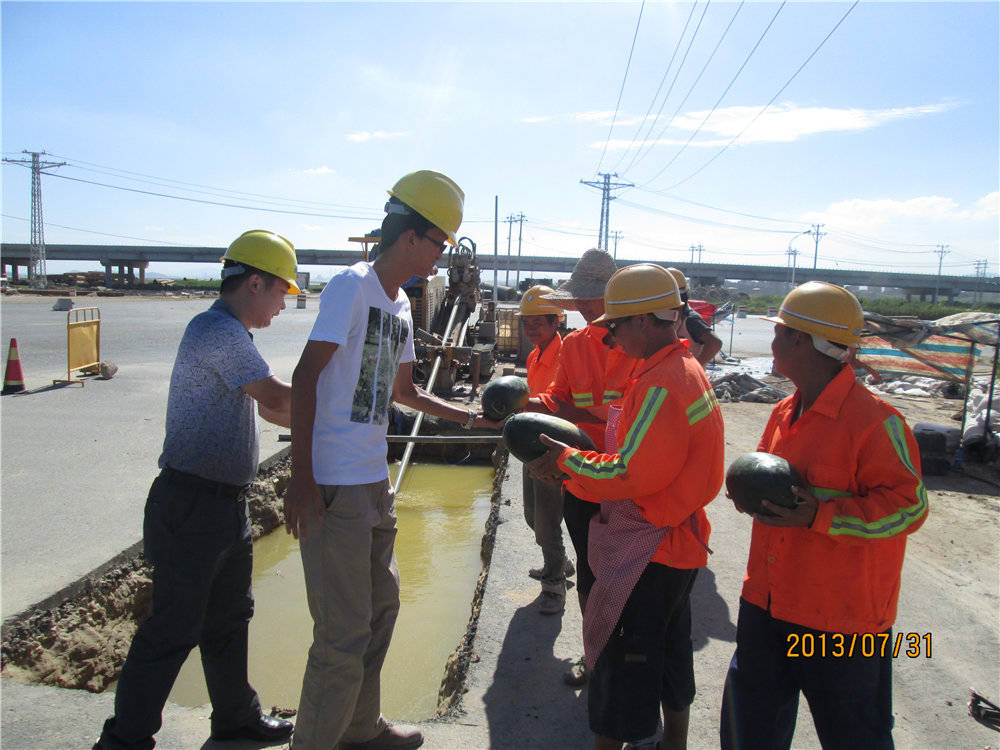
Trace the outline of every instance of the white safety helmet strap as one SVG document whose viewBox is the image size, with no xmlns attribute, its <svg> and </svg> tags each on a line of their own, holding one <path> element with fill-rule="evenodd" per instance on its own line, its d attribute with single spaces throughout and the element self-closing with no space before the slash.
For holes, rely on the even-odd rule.
<svg viewBox="0 0 1000 750">
<path fill-rule="evenodd" d="M 821 353 L 834 359 L 841 362 L 846 361 L 853 347 L 847 348 L 837 345 L 815 334 L 811 334 L 811 338 L 815 349 Z"/>
</svg>

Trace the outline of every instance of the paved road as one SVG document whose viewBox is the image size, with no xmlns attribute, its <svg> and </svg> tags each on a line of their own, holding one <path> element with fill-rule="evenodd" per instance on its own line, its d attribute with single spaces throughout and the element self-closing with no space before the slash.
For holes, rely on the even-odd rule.
<svg viewBox="0 0 1000 750">
<path fill-rule="evenodd" d="M 114 361 L 121 369 L 109 382 L 90 378 L 85 386 L 51 386 L 53 378 L 66 378 L 66 313 L 53 311 L 53 298 L 4 298 L 1 309 L 4 353 L 11 337 L 17 338 L 27 392 L 2 398 L 2 472 L 0 512 L 2 556 L 2 614 L 3 620 L 59 590 L 141 539 L 142 508 L 162 445 L 167 391 L 173 358 L 187 322 L 212 302 L 203 298 L 95 298 L 101 309 L 101 359 Z M 302 311 L 292 302 L 266 329 L 255 332 L 255 341 L 276 374 L 288 381 L 314 319 L 318 303 L 314 297 Z M 288 430 L 261 423 L 261 456 L 268 456 L 280 450 L 276 435 Z"/>
</svg>

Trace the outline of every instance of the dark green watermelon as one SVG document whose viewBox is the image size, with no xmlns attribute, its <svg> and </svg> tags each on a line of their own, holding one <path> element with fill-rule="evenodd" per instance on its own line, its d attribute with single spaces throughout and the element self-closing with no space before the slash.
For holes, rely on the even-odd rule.
<svg viewBox="0 0 1000 750">
<path fill-rule="evenodd" d="M 526 379 L 518 376 L 509 375 L 497 378 L 488 383 L 482 392 L 481 401 L 483 412 L 486 418 L 495 421 L 502 421 L 525 406 L 529 398 L 529 387 Z"/>
<path fill-rule="evenodd" d="M 505 445 L 512 454 L 523 462 L 529 462 L 542 456 L 548 449 L 539 439 L 540 434 L 545 434 L 554 439 L 581 450 L 596 450 L 595 445 L 587 434 L 571 422 L 551 415 L 526 412 L 513 415 L 507 420 L 503 429 L 503 437 Z"/>
<path fill-rule="evenodd" d="M 751 452 L 738 457 L 728 468 L 725 481 L 728 493 L 745 511 L 771 516 L 775 515 L 764 509 L 761 502 L 765 499 L 777 505 L 789 508 L 795 507 L 799 500 L 791 491 L 791 486 L 805 487 L 804 481 L 798 471 L 783 458 L 769 453 L 761 452 Z"/>
</svg>

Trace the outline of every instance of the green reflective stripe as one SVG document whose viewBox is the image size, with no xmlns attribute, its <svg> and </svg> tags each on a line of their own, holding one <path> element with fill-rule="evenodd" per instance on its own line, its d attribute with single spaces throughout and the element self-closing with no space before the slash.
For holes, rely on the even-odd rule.
<svg viewBox="0 0 1000 750">
<path fill-rule="evenodd" d="M 916 495 L 918 500 L 916 504 L 901 509 L 892 515 L 868 523 L 862 519 L 846 516 L 834 516 L 829 533 L 833 535 L 848 535 L 871 539 L 884 538 L 894 536 L 902 532 L 924 515 L 927 509 L 927 494 L 920 475 L 915 469 L 906 440 L 903 420 L 898 416 L 892 415 L 883 423 L 898 457 L 904 465 L 917 479 Z"/>
<path fill-rule="evenodd" d="M 710 414 L 714 409 L 718 408 L 718 403 L 713 389 L 709 389 L 697 400 L 687 408 L 686 412 L 689 422 L 689 426 L 692 426 Z"/>
<path fill-rule="evenodd" d="M 850 497 L 852 493 L 839 490 L 817 487 L 810 487 L 808 490 L 820 500 L 825 501 L 837 497 Z"/>
<path fill-rule="evenodd" d="M 616 459 L 612 461 L 599 461 L 585 459 L 582 453 L 576 453 L 569 457 L 566 462 L 570 469 L 581 475 L 597 479 L 613 478 L 625 472 L 631 459 L 635 454 L 642 440 L 652 423 L 660 407 L 666 399 L 667 389 L 659 387 L 651 387 L 647 393 L 636 419 L 629 428 Z"/>
<path fill-rule="evenodd" d="M 593 393 L 571 393 L 573 401 L 575 406 L 580 407 L 595 406 Z"/>
<path fill-rule="evenodd" d="M 608 403 L 621 398 L 623 393 L 619 391 L 604 391 L 603 398 L 603 403 Z"/>
</svg>

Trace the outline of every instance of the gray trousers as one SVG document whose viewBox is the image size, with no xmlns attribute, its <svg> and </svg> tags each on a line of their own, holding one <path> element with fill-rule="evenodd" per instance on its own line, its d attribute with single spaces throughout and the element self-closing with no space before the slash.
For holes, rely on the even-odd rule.
<svg viewBox="0 0 1000 750">
<path fill-rule="evenodd" d="M 522 480 L 524 513 L 527 524 L 535 532 L 535 541 L 542 550 L 545 580 L 556 583 L 565 580 L 565 565 L 566 557 L 562 534 L 563 503 L 561 485 L 554 483 L 544 482 L 531 478 L 522 463 Z"/>
<path fill-rule="evenodd" d="M 399 576 L 393 546 L 397 530 L 394 497 L 388 480 L 362 485 L 319 486 L 324 505 L 321 519 L 310 524 L 300 546 L 309 608 L 314 622 L 313 643 L 309 650 L 292 747 L 296 750 L 331 750 L 340 742 L 366 742 L 380 733 L 387 726 L 380 712 L 380 672 L 390 642 L 399 608 Z"/>
</svg>

